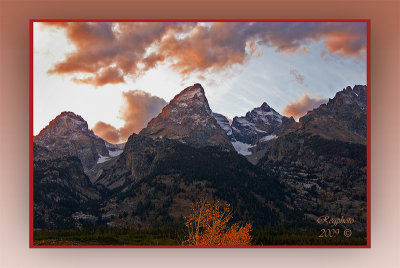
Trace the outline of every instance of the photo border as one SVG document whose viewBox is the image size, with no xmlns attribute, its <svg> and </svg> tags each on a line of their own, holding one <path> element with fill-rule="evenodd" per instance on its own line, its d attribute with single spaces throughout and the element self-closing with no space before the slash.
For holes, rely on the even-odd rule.
<svg viewBox="0 0 400 268">
<path fill-rule="evenodd" d="M 29 113 L 30 132 L 29 135 L 29 248 L 371 248 L 371 105 L 370 78 L 371 76 L 370 52 L 371 19 L 337 20 L 322 19 L 276 20 L 244 19 L 218 20 L 209 19 L 187 20 L 163 20 L 151 19 L 123 20 L 119 19 L 115 20 L 111 19 L 107 20 L 99 19 L 30 19 L 29 23 L 30 35 L 30 48 L 29 55 L 30 66 Z M 367 75 L 367 168 L 367 225 L 367 241 L 366 245 L 262 245 L 240 246 L 195 246 L 173 245 L 88 245 L 34 245 L 33 236 L 33 144 L 33 94 L 33 39 L 34 31 L 33 24 L 36 22 L 365 22 L 367 27 L 366 53 L 367 63 L 366 71 Z"/>
</svg>

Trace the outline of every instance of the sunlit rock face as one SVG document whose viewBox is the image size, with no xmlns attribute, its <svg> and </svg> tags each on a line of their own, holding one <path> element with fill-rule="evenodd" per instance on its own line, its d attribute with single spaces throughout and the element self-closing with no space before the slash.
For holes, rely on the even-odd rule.
<svg viewBox="0 0 400 268">
<path fill-rule="evenodd" d="M 88 129 L 88 124 L 82 117 L 71 112 L 63 112 L 50 122 L 34 139 L 34 143 L 40 146 L 44 147 L 52 153 L 53 157 L 61 157 L 66 155 L 75 156 L 80 159 L 85 170 L 92 169 L 97 163 L 98 159 L 102 156 L 109 156 L 109 151 L 104 140 L 94 134 L 93 131 Z"/>
<path fill-rule="evenodd" d="M 147 127 L 142 130 L 139 134 L 149 136 L 155 139 L 160 138 L 165 138 L 173 140 L 177 140 L 195 146 L 216 146 L 230 150 L 234 149 L 225 131 L 220 126 L 214 117 L 208 103 L 203 87 L 199 84 L 195 84 L 186 88 L 172 99 L 167 106 L 165 106 L 160 114 L 149 122 Z"/>
</svg>

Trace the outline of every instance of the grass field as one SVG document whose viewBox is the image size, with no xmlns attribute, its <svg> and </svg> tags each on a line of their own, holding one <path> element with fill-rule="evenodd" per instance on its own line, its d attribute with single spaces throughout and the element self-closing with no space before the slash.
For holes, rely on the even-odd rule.
<svg viewBox="0 0 400 268">
<path fill-rule="evenodd" d="M 47 245 L 143 245 L 150 245 L 154 246 L 171 245 L 184 245 L 186 234 L 186 230 L 169 227 L 164 227 L 149 229 L 125 229 L 99 227 L 95 228 L 89 228 L 65 230 L 34 230 L 34 245 L 40 246 Z M 336 237 L 318 237 L 320 233 L 301 230 L 283 230 L 279 228 L 254 229 L 251 234 L 252 238 L 252 245 L 347 245 L 366 245 L 366 237 L 365 233 L 353 233 L 351 237 L 345 237 L 343 234 Z"/>
</svg>

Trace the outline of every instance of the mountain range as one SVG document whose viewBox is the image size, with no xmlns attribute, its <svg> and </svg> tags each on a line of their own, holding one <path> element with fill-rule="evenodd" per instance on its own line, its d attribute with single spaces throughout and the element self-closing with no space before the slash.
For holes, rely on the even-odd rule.
<svg viewBox="0 0 400 268">
<path fill-rule="evenodd" d="M 110 144 L 92 132 L 83 118 L 71 112 L 63 112 L 53 120 L 34 138 L 33 146 L 34 152 L 34 228 L 76 228 L 85 223 L 118 227 L 150 227 L 183 223 L 183 217 L 189 214 L 191 204 L 201 198 L 220 199 L 229 203 L 235 208 L 235 218 L 253 223 L 255 227 L 272 226 L 285 226 L 292 229 L 300 223 L 314 222 L 318 216 L 327 215 L 353 217 L 357 219 L 355 229 L 362 231 L 366 229 L 366 173 L 367 99 L 366 86 L 348 87 L 338 92 L 333 99 L 306 114 L 297 122 L 291 117 L 282 116 L 265 102 L 242 116 L 234 117 L 231 123 L 224 115 L 213 112 L 208 103 L 204 89 L 200 84 L 194 84 L 177 94 L 148 125 L 137 134 L 133 133 L 125 144 Z"/>
</svg>

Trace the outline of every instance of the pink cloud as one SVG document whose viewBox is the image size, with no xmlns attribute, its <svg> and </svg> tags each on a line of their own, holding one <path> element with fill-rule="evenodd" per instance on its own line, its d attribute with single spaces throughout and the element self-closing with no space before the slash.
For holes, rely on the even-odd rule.
<svg viewBox="0 0 400 268">
<path fill-rule="evenodd" d="M 123 126 L 118 129 L 111 125 L 100 121 L 92 128 L 95 134 L 112 143 L 119 143 L 124 142 L 134 133 L 139 133 L 141 129 L 143 129 L 152 118 L 158 115 L 166 104 L 165 100 L 159 97 L 153 96 L 148 93 L 138 90 L 123 92 L 124 103 L 120 109 L 120 116 L 125 122 Z"/>
<path fill-rule="evenodd" d="M 125 76 L 139 77 L 159 64 L 166 64 L 172 69 L 184 75 L 196 72 L 202 73 L 211 72 L 217 72 L 228 69 L 236 64 L 240 65 L 244 64 L 253 57 L 263 55 L 260 51 L 260 46 L 266 46 L 274 48 L 281 53 L 308 53 L 307 45 L 314 42 L 321 42 L 328 52 L 344 57 L 361 57 L 366 49 L 366 24 L 357 22 L 353 23 L 346 22 L 292 22 L 282 23 L 260 22 L 251 23 L 243 22 L 217 22 L 207 25 L 195 23 L 173 22 L 136 22 L 114 23 L 76 22 L 68 23 L 46 23 L 45 25 L 64 28 L 67 36 L 76 47 L 76 51 L 67 54 L 65 60 L 58 63 L 49 70 L 49 74 L 69 74 L 75 76 L 74 81 L 99 86 L 111 83 L 123 83 Z M 77 73 L 86 73 L 90 78 L 82 79 L 76 78 Z"/>
<path fill-rule="evenodd" d="M 329 100 L 325 99 L 316 98 L 311 98 L 306 94 L 304 94 L 299 100 L 291 103 L 285 106 L 283 113 L 284 115 L 289 117 L 292 116 L 297 119 L 301 117 L 307 113 L 309 111 L 313 110 L 313 109 L 318 107 L 322 104 L 327 102 Z"/>
</svg>

